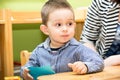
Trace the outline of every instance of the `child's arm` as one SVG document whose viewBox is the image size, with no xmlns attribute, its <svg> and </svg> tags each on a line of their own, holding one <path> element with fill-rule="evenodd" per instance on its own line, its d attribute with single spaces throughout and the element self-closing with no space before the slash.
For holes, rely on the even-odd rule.
<svg viewBox="0 0 120 80">
<path fill-rule="evenodd" d="M 71 69 L 72 67 L 73 72 L 74 72 L 78 74 L 86 74 L 87 72 L 87 67 L 83 62 L 79 61 L 78 62 L 70 63 L 68 63 L 68 65 Z"/>
<path fill-rule="evenodd" d="M 87 73 L 92 73 L 102 71 L 104 68 L 104 62 L 102 58 L 98 53 L 87 47 L 83 45 L 80 45 L 79 49 L 78 47 L 76 54 L 77 52 L 76 56 L 78 59 L 78 61 L 80 61 L 84 63 L 87 67 L 88 71 L 87 69 Z"/>
<path fill-rule="evenodd" d="M 97 52 L 95 46 L 93 44 L 89 43 L 85 43 L 82 45 L 84 45 L 89 48 L 90 48 L 94 51 Z"/>
</svg>

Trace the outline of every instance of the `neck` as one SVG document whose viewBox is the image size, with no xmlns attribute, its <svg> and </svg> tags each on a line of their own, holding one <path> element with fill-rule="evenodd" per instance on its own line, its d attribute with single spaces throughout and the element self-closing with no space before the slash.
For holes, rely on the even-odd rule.
<svg viewBox="0 0 120 80">
<path fill-rule="evenodd" d="M 59 43 L 57 43 L 51 42 L 50 45 L 51 48 L 59 48 L 63 46 L 65 44 Z"/>
</svg>

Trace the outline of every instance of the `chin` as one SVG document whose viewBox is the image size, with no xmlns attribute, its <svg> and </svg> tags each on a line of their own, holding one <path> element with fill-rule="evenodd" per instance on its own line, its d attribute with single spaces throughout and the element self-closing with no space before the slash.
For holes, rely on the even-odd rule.
<svg viewBox="0 0 120 80">
<path fill-rule="evenodd" d="M 71 40 L 64 40 L 64 43 L 66 43 Z"/>
</svg>

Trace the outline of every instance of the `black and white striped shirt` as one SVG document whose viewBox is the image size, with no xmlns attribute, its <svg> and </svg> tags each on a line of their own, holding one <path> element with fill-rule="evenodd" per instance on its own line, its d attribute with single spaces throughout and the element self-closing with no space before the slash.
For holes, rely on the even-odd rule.
<svg viewBox="0 0 120 80">
<path fill-rule="evenodd" d="M 83 31 L 81 37 L 82 41 L 87 42 L 89 42 L 97 46 L 96 47 L 96 48 L 100 54 L 104 57 L 103 55 L 107 52 L 115 38 L 116 31 L 117 29 L 118 19 L 119 15 L 120 7 L 118 4 L 114 3 L 109 0 L 93 0 L 92 4 L 91 5 L 88 9 L 87 17 L 85 23 Z"/>
</svg>

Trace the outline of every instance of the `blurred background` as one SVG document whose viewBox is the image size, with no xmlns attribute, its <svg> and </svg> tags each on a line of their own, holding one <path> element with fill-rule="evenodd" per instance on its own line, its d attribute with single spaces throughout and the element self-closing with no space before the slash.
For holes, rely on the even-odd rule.
<svg viewBox="0 0 120 80">
<path fill-rule="evenodd" d="M 29 10 L 38 10 L 36 11 L 40 10 L 43 5 L 47 0 L 0 0 L 0 8 L 8 8 L 14 10 L 23 10 L 21 11 L 26 10 L 24 11 Z M 80 7 L 83 6 L 88 6 L 91 2 L 91 0 L 81 0 L 83 1 L 79 0 L 68 0 L 69 2 L 73 7 L 74 8 Z"/>
</svg>

